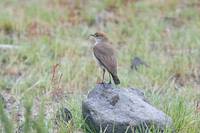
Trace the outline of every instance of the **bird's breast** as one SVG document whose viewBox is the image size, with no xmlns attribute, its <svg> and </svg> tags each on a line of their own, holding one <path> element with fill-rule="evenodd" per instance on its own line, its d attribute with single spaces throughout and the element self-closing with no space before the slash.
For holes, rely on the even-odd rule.
<svg viewBox="0 0 200 133">
<path fill-rule="evenodd" d="M 105 68 L 97 58 L 95 56 L 93 51 L 93 57 L 97 64 L 101 69 L 105 69 Z"/>
</svg>

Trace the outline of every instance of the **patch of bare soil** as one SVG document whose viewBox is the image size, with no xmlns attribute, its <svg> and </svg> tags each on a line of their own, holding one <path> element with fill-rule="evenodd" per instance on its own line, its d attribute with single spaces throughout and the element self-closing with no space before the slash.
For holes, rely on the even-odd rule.
<svg viewBox="0 0 200 133">
<path fill-rule="evenodd" d="M 26 33 L 27 31 L 27 36 L 30 37 L 35 37 L 43 35 L 52 36 L 52 32 L 50 26 L 47 24 L 41 23 L 43 22 L 34 21 L 28 24 L 26 30 L 27 28 Z"/>
<path fill-rule="evenodd" d="M 177 27 L 178 28 L 184 25 L 185 24 L 184 20 L 179 17 L 167 17 L 167 16 L 163 18 L 164 23 L 165 22 L 172 27 Z"/>
<path fill-rule="evenodd" d="M 115 24 L 119 23 L 120 19 L 119 15 L 118 15 L 114 12 L 112 10 L 108 11 L 110 10 L 104 10 L 100 12 L 96 15 L 96 20 L 95 21 L 96 25 L 98 25 L 107 26 L 105 25 L 109 22 L 117 23 Z"/>
<path fill-rule="evenodd" d="M 194 87 L 195 88 L 199 89 L 200 87 L 200 69 L 198 68 L 194 70 L 193 69 L 191 73 L 183 74 L 179 73 L 175 73 L 175 74 L 172 79 L 172 80 L 177 87 L 183 87 L 189 85 Z"/>
</svg>

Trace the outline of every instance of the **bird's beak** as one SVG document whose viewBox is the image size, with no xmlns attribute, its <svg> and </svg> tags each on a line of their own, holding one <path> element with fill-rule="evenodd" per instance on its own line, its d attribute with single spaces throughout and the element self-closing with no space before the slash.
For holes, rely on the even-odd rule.
<svg viewBox="0 0 200 133">
<path fill-rule="evenodd" d="M 92 34 L 91 33 L 88 37 L 89 40 L 91 36 L 94 37 L 96 37 Z"/>
<path fill-rule="evenodd" d="M 90 36 L 95 37 L 94 34 L 90 34 Z"/>
</svg>

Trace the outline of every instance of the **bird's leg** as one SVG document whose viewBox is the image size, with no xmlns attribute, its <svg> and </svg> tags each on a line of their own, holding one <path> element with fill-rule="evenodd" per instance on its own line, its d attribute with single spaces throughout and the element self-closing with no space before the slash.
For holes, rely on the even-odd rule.
<svg viewBox="0 0 200 133">
<path fill-rule="evenodd" d="M 110 77 L 109 84 L 111 84 L 111 79 L 112 81 L 111 77 L 111 74 L 109 72 L 109 79 Z"/>
<path fill-rule="evenodd" d="M 102 85 L 104 82 L 105 70 L 104 68 L 103 70 L 103 74 L 102 77 L 103 75 L 102 80 Z"/>
</svg>

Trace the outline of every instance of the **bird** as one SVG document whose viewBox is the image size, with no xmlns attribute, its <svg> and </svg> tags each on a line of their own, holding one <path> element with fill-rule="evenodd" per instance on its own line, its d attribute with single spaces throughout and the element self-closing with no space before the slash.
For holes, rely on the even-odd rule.
<svg viewBox="0 0 200 133">
<path fill-rule="evenodd" d="M 144 65 L 145 67 L 149 67 L 149 65 L 144 61 L 140 58 L 136 56 L 137 57 L 134 57 L 131 61 L 131 69 L 135 69 L 137 71 L 140 65 Z"/>
<path fill-rule="evenodd" d="M 97 63 L 103 71 L 102 80 L 101 84 L 102 83 L 104 83 L 104 77 L 106 70 L 109 74 L 109 78 L 110 78 L 109 84 L 111 84 L 111 76 L 115 84 L 116 85 L 120 84 L 120 81 L 117 74 L 117 61 L 115 52 L 113 47 L 111 46 L 111 42 L 110 42 L 105 34 L 106 33 L 101 32 L 97 32 L 94 34 L 89 35 L 92 36 L 95 40 L 94 44 L 92 48 L 93 50 L 93 54 L 97 62 Z"/>
</svg>

